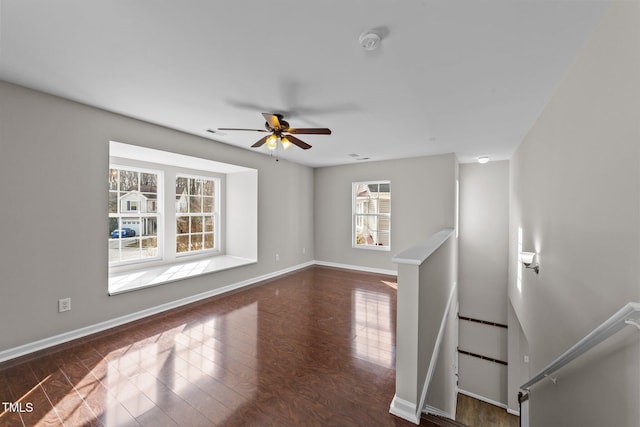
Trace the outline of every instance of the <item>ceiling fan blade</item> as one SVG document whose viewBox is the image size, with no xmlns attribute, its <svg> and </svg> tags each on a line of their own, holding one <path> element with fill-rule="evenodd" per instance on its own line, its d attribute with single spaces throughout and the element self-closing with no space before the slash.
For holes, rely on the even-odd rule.
<svg viewBox="0 0 640 427">
<path fill-rule="evenodd" d="M 216 130 L 229 131 L 249 131 L 264 132 L 268 132 L 267 130 L 261 129 L 254 129 L 236 128 L 219 128 Z"/>
<path fill-rule="evenodd" d="M 259 140 L 250 147 L 252 147 L 256 148 L 261 146 L 266 143 L 268 137 L 272 135 L 267 135 Z"/>
<path fill-rule="evenodd" d="M 292 135 L 286 135 L 286 138 L 293 144 L 305 150 L 311 148 L 312 146 Z"/>
<path fill-rule="evenodd" d="M 280 128 L 281 126 L 278 116 L 275 115 L 270 113 L 262 113 L 263 116 L 271 128 L 276 129 Z"/>
<path fill-rule="evenodd" d="M 286 130 L 287 133 L 298 134 L 316 134 L 329 135 L 331 134 L 331 130 L 327 128 L 291 128 Z"/>
</svg>

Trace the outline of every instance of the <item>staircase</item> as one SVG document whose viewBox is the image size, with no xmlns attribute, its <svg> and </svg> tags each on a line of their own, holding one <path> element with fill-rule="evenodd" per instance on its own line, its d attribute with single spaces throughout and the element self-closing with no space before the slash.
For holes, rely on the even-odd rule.
<svg viewBox="0 0 640 427">
<path fill-rule="evenodd" d="M 440 416 L 431 414 L 423 414 L 421 419 L 427 421 L 433 425 L 443 427 L 469 427 L 464 424 L 458 422 L 445 417 Z"/>
</svg>

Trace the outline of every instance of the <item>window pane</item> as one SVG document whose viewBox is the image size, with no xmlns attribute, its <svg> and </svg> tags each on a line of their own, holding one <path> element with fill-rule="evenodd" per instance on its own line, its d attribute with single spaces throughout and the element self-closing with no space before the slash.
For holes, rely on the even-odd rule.
<svg viewBox="0 0 640 427">
<path fill-rule="evenodd" d="M 157 194 L 153 193 L 145 193 L 141 196 L 143 196 L 143 201 L 144 205 L 142 208 L 141 212 L 152 213 L 157 213 L 158 209 L 157 196 Z"/>
<path fill-rule="evenodd" d="M 118 197 L 118 193 L 116 192 L 109 192 L 109 199 L 108 212 L 111 213 L 117 213 L 118 203 L 117 204 Z"/>
<path fill-rule="evenodd" d="M 142 249 L 142 253 L 143 257 L 156 257 L 158 254 L 158 245 L 157 238 L 153 237 L 154 238 L 143 238 L 141 242 Z"/>
<path fill-rule="evenodd" d="M 215 198 L 206 196 L 204 197 L 203 198 L 203 212 L 207 213 L 211 213 L 213 212 L 214 204 L 214 199 Z"/>
<path fill-rule="evenodd" d="M 214 237 L 213 233 L 208 233 L 204 235 L 204 248 L 207 249 L 213 249 L 214 247 Z"/>
<path fill-rule="evenodd" d="M 108 184 L 109 182 L 109 190 L 112 191 L 117 191 L 118 187 L 118 169 L 111 169 L 110 168 Z"/>
<path fill-rule="evenodd" d="M 388 214 L 390 213 L 390 199 L 388 198 L 380 198 L 378 204 L 379 209 L 379 213 L 383 213 Z"/>
<path fill-rule="evenodd" d="M 202 212 L 202 197 L 200 196 L 190 196 L 189 199 L 189 212 L 193 213 L 197 213 Z"/>
<path fill-rule="evenodd" d="M 203 229 L 203 222 L 202 217 L 198 216 L 192 216 L 191 219 L 191 233 L 202 233 Z"/>
<path fill-rule="evenodd" d="M 203 195 L 208 196 L 213 196 L 214 194 L 214 181 L 212 180 L 205 180 L 203 188 Z"/>
<path fill-rule="evenodd" d="M 140 191 L 142 192 L 157 193 L 157 183 L 158 177 L 156 174 L 146 173 L 141 173 L 140 187 Z"/>
<path fill-rule="evenodd" d="M 190 178 L 189 181 L 189 194 L 192 195 L 201 195 L 202 193 L 202 179 Z"/>
<path fill-rule="evenodd" d="M 187 213 L 188 211 L 188 196 L 185 195 L 187 194 L 183 194 L 179 196 L 176 196 L 176 212 L 179 213 Z"/>
<path fill-rule="evenodd" d="M 184 234 L 189 233 L 189 217 L 187 216 L 181 216 L 177 217 L 176 222 L 177 226 L 176 231 L 177 234 Z"/>
<path fill-rule="evenodd" d="M 138 191 L 138 183 L 139 173 L 134 171 L 120 170 L 120 190 L 125 192 L 132 191 Z"/>
<path fill-rule="evenodd" d="M 176 251 L 177 253 L 181 253 L 188 252 L 189 248 L 189 237 L 188 235 L 185 235 L 181 236 L 177 236 L 176 239 Z"/>
<path fill-rule="evenodd" d="M 118 239 L 109 239 L 108 244 L 109 262 L 111 263 L 120 261 L 120 240 Z"/>
<path fill-rule="evenodd" d="M 176 180 L 176 195 L 178 196 L 184 194 L 188 194 L 188 178 L 182 177 L 177 177 Z"/>
<path fill-rule="evenodd" d="M 125 261 L 139 259 L 141 258 L 140 245 L 140 239 L 136 238 L 121 238 L 121 261 Z"/>
<path fill-rule="evenodd" d="M 205 225 L 204 231 L 207 232 L 213 232 L 214 230 L 214 221 L 212 216 L 206 216 L 204 217 Z"/>
<path fill-rule="evenodd" d="M 158 230 L 157 221 L 157 217 L 145 217 L 141 219 L 140 230 L 140 236 L 156 236 Z"/>
<path fill-rule="evenodd" d="M 200 234 L 196 235 L 192 235 L 191 238 L 191 250 L 194 251 L 202 250 L 203 246 L 202 240 L 202 236 L 203 235 Z"/>
</svg>

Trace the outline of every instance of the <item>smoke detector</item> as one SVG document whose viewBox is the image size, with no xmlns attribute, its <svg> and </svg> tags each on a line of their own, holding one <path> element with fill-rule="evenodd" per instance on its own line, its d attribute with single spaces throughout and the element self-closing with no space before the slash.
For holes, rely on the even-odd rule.
<svg viewBox="0 0 640 427">
<path fill-rule="evenodd" d="M 363 49 L 369 51 L 374 50 L 378 48 L 381 40 L 381 38 L 378 34 L 371 32 L 366 32 L 361 34 L 359 38 L 359 42 Z"/>
</svg>

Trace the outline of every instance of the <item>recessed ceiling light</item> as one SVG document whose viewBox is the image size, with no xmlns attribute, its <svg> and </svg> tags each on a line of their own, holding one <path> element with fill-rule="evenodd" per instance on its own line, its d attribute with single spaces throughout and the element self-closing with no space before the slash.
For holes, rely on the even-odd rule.
<svg viewBox="0 0 640 427">
<path fill-rule="evenodd" d="M 490 158 L 487 156 L 481 156 L 477 158 L 478 163 L 483 164 L 485 164 L 489 162 Z"/>
</svg>

